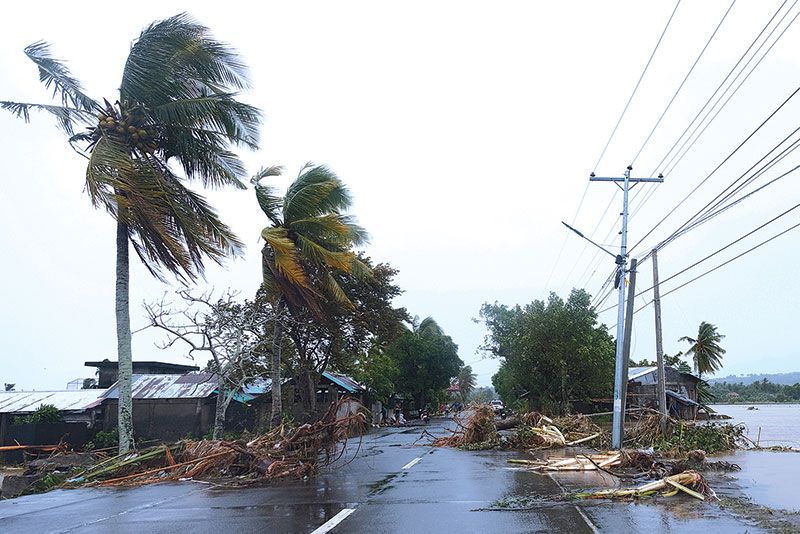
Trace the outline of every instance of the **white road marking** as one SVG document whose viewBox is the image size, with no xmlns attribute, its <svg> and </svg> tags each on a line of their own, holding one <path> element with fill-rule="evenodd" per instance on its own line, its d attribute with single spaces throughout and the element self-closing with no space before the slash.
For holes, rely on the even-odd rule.
<svg viewBox="0 0 800 534">
<path fill-rule="evenodd" d="M 419 457 L 414 459 L 404 466 L 401 468 L 404 470 L 409 469 L 421 461 L 422 457 Z"/>
<path fill-rule="evenodd" d="M 595 524 L 591 520 L 580 508 L 577 504 L 573 503 L 575 509 L 584 521 L 587 526 L 594 534 L 598 534 L 600 532 Z M 561 489 L 562 493 L 566 495 L 566 491 L 563 487 L 553 475 L 551 472 L 547 472 L 548 477 Z"/>
<path fill-rule="evenodd" d="M 355 508 L 345 508 L 338 513 L 333 517 L 325 523 L 310 533 L 313 534 L 324 534 L 330 531 L 334 528 L 346 518 L 355 511 Z"/>
</svg>

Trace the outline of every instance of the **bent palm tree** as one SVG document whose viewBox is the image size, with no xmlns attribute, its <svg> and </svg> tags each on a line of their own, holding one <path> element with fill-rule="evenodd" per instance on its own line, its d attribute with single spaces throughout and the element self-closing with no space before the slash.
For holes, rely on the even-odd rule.
<svg viewBox="0 0 800 534">
<path fill-rule="evenodd" d="M 132 364 L 129 307 L 129 242 L 151 274 L 162 280 L 162 268 L 184 280 L 194 280 L 203 270 L 203 257 L 219 262 L 227 255 L 240 253 L 242 245 L 203 197 L 189 189 L 170 164 L 174 161 L 187 179 L 200 179 L 203 185 L 245 187 L 240 179 L 245 173 L 242 163 L 228 148 L 233 144 L 256 148 L 260 115 L 257 109 L 237 101 L 235 92 L 248 86 L 246 67 L 229 47 L 211 38 L 208 29 L 182 14 L 148 25 L 133 44 L 127 58 L 118 95 L 113 104 L 105 99 L 101 102 L 88 97 L 63 62 L 51 57 L 49 44 L 40 41 L 27 47 L 24 52 L 38 66 L 40 81 L 60 99 L 59 106 L 2 101 L 0 106 L 29 122 L 31 109 L 53 114 L 75 150 L 87 157 L 86 187 L 94 207 L 104 207 L 117 221 L 116 313 L 120 388 L 119 410 L 120 452 L 125 452 L 133 446 L 131 382 Z M 75 134 L 77 126 L 86 128 Z"/>
<path fill-rule="evenodd" d="M 262 229 L 261 236 L 266 242 L 262 250 L 263 288 L 275 306 L 276 312 L 272 356 L 272 426 L 280 424 L 282 412 L 281 391 L 281 351 L 283 331 L 282 316 L 285 310 L 291 315 L 307 309 L 320 321 L 324 321 L 323 301 L 332 300 L 352 309 L 352 304 L 332 273 L 337 270 L 362 278 L 370 278 L 371 271 L 351 249 L 367 241 L 366 231 L 356 224 L 353 217 L 344 213 L 350 208 L 352 201 L 348 190 L 338 177 L 326 167 L 307 164 L 282 197 L 271 186 L 260 183 L 264 178 L 281 175 L 281 167 L 272 167 L 262 170 L 251 179 L 255 189 L 258 203 L 272 225 Z"/>
<path fill-rule="evenodd" d="M 719 334 L 715 325 L 705 322 L 701 322 L 698 332 L 697 338 L 693 338 L 686 336 L 679 339 L 679 341 L 686 341 L 691 344 L 686 353 L 692 355 L 695 370 L 701 379 L 703 374 L 713 373 L 722 367 L 721 360 L 726 351 L 718 343 L 725 337 Z"/>
</svg>

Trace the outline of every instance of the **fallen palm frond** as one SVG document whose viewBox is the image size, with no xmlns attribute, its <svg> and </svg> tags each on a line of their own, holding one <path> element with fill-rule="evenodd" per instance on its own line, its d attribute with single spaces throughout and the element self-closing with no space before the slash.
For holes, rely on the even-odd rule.
<svg viewBox="0 0 800 534">
<path fill-rule="evenodd" d="M 132 453 L 109 458 L 67 481 L 72 484 L 123 485 L 139 485 L 170 480 L 235 477 L 249 479 L 271 479 L 287 477 L 303 477 L 314 473 L 320 463 L 328 464 L 337 460 L 344 454 L 347 439 L 355 432 L 362 432 L 366 425 L 366 417 L 363 412 L 341 414 L 340 407 L 350 399 L 344 398 L 333 404 L 319 421 L 295 427 L 282 425 L 265 434 L 248 441 L 227 441 L 221 440 L 185 441 L 169 446 L 159 446 Z"/>
<path fill-rule="evenodd" d="M 525 465 L 536 471 L 586 471 L 603 470 L 603 468 L 615 467 L 620 465 L 622 457 L 620 453 L 605 453 L 607 454 L 585 455 L 578 455 L 574 457 L 549 457 L 545 460 L 526 460 L 514 459 L 508 460 L 509 463 Z"/>
<path fill-rule="evenodd" d="M 618 499 L 629 500 L 653 496 L 658 494 L 666 497 L 677 495 L 680 491 L 700 500 L 707 498 L 716 499 L 716 495 L 700 474 L 694 471 L 687 471 L 663 478 L 634 488 L 620 489 L 611 489 L 589 492 L 575 493 L 572 497 L 587 499 Z"/>
</svg>

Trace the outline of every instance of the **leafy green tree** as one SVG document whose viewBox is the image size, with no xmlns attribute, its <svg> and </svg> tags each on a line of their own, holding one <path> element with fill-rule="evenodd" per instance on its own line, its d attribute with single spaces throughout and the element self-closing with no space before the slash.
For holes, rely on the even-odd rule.
<svg viewBox="0 0 800 534">
<path fill-rule="evenodd" d="M 472 370 L 471 366 L 467 365 L 467 366 L 462 367 L 456 379 L 459 387 L 459 394 L 463 403 L 467 402 L 471 393 L 475 389 L 477 378 L 475 374 Z"/>
<path fill-rule="evenodd" d="M 372 398 L 387 404 L 390 398 L 396 391 L 396 383 L 400 371 L 396 361 L 391 357 L 380 350 L 376 349 L 371 351 L 360 361 L 358 366 L 354 369 L 353 376 L 362 384 L 366 387 Z"/>
<path fill-rule="evenodd" d="M 412 329 L 406 331 L 387 347 L 387 354 L 395 361 L 399 371 L 396 383 L 398 393 L 410 395 L 414 400 L 418 409 L 425 408 L 427 400 L 435 396 L 438 391 L 447 388 L 463 364 L 458 355 L 458 347 L 432 318 L 428 317 L 420 323 L 413 322 Z"/>
<path fill-rule="evenodd" d="M 669 356 L 671 355 L 664 354 L 664 359 L 665 365 L 672 367 L 683 373 L 691 373 L 692 370 L 690 365 L 683 359 L 684 354 L 679 350 L 675 355 Z"/>
<path fill-rule="evenodd" d="M 395 308 L 391 301 L 403 291 L 392 281 L 397 271 L 387 264 L 374 265 L 370 258 L 359 254 L 359 259 L 370 269 L 372 276 L 367 279 L 362 279 L 350 273 L 336 270 L 331 273 L 349 299 L 348 305 L 332 299 L 322 302 L 322 319 L 304 308 L 297 309 L 285 330 L 293 346 L 293 357 L 290 362 L 299 385 L 300 396 L 306 413 L 313 414 L 316 408 L 316 390 L 320 374 L 328 369 L 346 373 L 353 373 L 361 360 L 370 354 L 381 353 L 389 343 L 402 333 L 404 321 L 410 320 L 405 308 Z"/>
<path fill-rule="evenodd" d="M 693 338 L 686 336 L 680 338 L 679 341 L 687 341 L 690 345 L 686 355 L 692 354 L 694 368 L 700 378 L 705 374 L 713 374 L 722 367 L 722 357 L 726 351 L 718 344 L 725 336 L 719 334 L 717 327 L 712 324 L 702 321 L 699 327 L 697 337 Z"/>
<path fill-rule="evenodd" d="M 185 181 L 199 179 L 203 185 L 245 187 L 240 179 L 246 173 L 240 159 L 230 151 L 231 144 L 257 148 L 260 115 L 257 109 L 237 100 L 237 91 L 248 87 L 247 69 L 233 49 L 212 38 L 208 30 L 184 13 L 147 26 L 130 48 L 116 98 L 96 100 L 88 96 L 63 62 L 52 57 L 48 43 L 38 41 L 24 50 L 37 67 L 40 80 L 59 101 L 54 105 L 2 101 L 0 106 L 28 122 L 32 109 L 52 114 L 74 149 L 88 159 L 85 182 L 93 206 L 105 208 L 117 221 L 116 313 L 120 388 L 119 417 L 120 452 L 127 452 L 133 445 L 131 384 L 132 364 L 129 301 L 129 243 L 152 275 L 161 278 L 161 268 L 185 280 L 193 280 L 203 272 L 203 257 L 219 262 L 226 256 L 240 253 L 242 244 L 202 196 L 187 187 Z"/>
<path fill-rule="evenodd" d="M 573 290 L 566 302 L 552 292 L 547 302 L 537 300 L 523 307 L 518 306 L 510 307 L 498 304 L 483 304 L 480 315 L 488 331 L 481 349 L 488 354 L 501 360 L 501 367 L 492 380 L 496 390 L 508 405 L 514 405 L 519 398 L 524 396 L 532 408 L 548 411 L 567 412 L 572 401 L 608 396 L 613 386 L 614 354 L 614 342 L 604 326 L 597 324 L 597 315 L 590 302 L 590 296 L 584 290 Z"/>
<path fill-rule="evenodd" d="M 276 317 L 272 353 L 272 426 L 280 425 L 282 415 L 281 378 L 282 345 L 287 312 L 291 319 L 309 313 L 322 324 L 329 319 L 324 302 L 331 301 L 352 310 L 354 305 L 333 273 L 342 272 L 362 280 L 370 279 L 372 273 L 365 263 L 351 249 L 367 241 L 367 233 L 346 213 L 352 202 L 349 192 L 341 180 L 328 167 L 306 164 L 283 196 L 279 196 L 275 188 L 262 182 L 267 178 L 281 175 L 281 167 L 264 168 L 250 180 L 255 187 L 257 201 L 271 224 L 260 232 L 265 242 L 262 253 L 263 290 L 274 305 Z M 300 374 L 310 374 L 313 369 L 301 369 Z"/>
</svg>

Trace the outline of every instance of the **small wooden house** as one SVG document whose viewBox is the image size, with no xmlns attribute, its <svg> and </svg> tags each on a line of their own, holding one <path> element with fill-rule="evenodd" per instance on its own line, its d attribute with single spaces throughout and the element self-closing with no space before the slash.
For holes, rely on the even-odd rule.
<svg viewBox="0 0 800 534">
<path fill-rule="evenodd" d="M 682 372 L 672 367 L 665 367 L 665 379 L 668 414 L 672 417 L 680 419 L 695 419 L 699 407 L 697 386 L 700 379 L 692 374 Z M 628 371 L 627 402 L 626 409 L 639 408 L 645 408 L 658 409 L 657 386 L 658 379 L 657 366 L 649 367 L 631 367 Z"/>
</svg>

